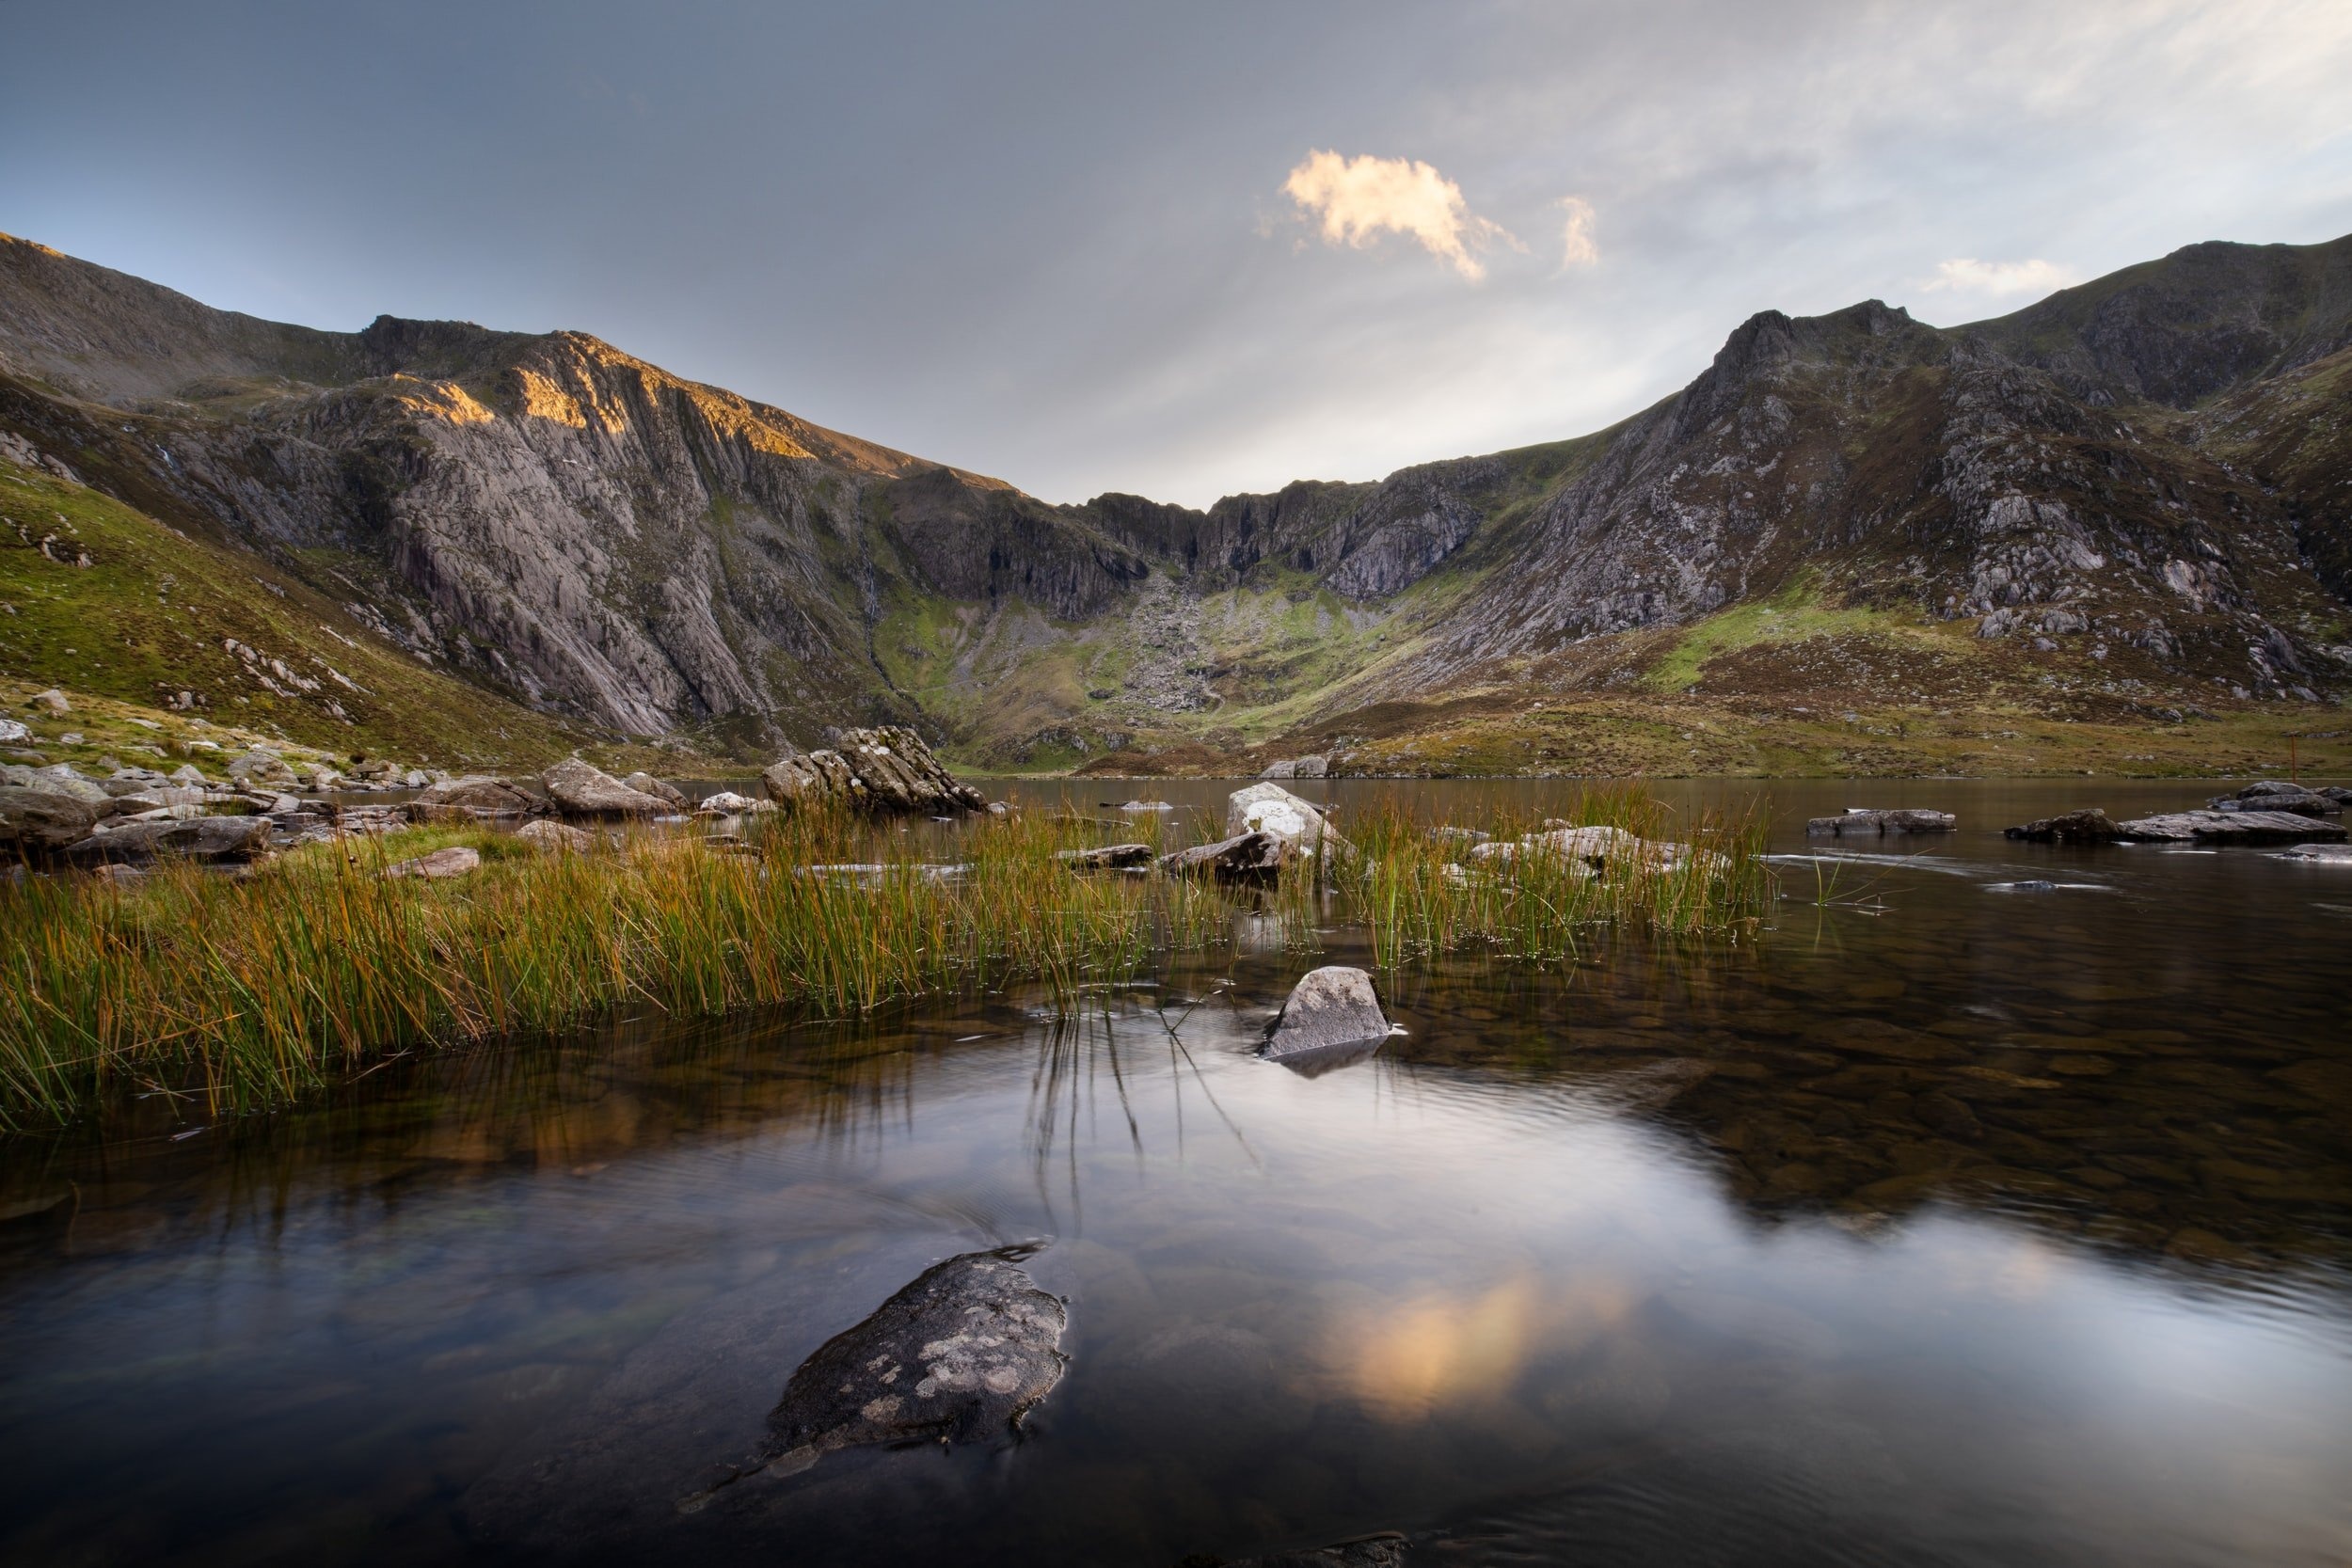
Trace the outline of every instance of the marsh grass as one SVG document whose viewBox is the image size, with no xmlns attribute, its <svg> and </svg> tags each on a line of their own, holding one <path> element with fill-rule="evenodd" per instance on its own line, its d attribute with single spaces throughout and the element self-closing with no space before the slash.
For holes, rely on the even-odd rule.
<svg viewBox="0 0 2352 1568">
<path fill-rule="evenodd" d="M 1236 899 L 1210 885 L 1155 875 L 1073 872 L 1057 851 L 1118 840 L 1160 846 L 1166 820 L 1035 811 L 942 831 L 814 814 L 755 823 L 743 852 L 716 852 L 696 834 L 616 833 L 592 854 L 546 854 L 498 832 L 434 828 L 306 847 L 236 879 L 181 863 L 124 884 L 78 876 L 33 879 L 0 892 L 0 1126 L 62 1121 L 126 1086 L 185 1098 L 216 1112 L 275 1104 L 401 1053 L 561 1028 L 641 1005 L 690 1017 L 769 1005 L 843 1018 L 912 995 L 1034 979 L 1064 998 L 1138 977 L 1168 953 L 1208 951 L 1234 940 Z M 1335 918 L 1363 920 L 1384 966 L 1438 949 L 1480 942 L 1518 957 L 1562 958 L 1589 927 L 1627 921 L 1679 933 L 1730 929 L 1763 897 L 1755 823 L 1702 821 L 1680 836 L 1725 856 L 1720 873 L 1630 861 L 1596 882 L 1538 857 L 1499 872 L 1446 870 L 1455 854 L 1407 802 L 1391 800 L 1346 818 L 1361 859 L 1248 898 L 1251 928 L 1310 933 Z M 454 843 L 480 850 L 482 869 L 447 882 L 384 879 L 387 865 Z M 1673 826 L 1645 796 L 1619 791 L 1587 798 L 1579 816 L 1652 834 Z"/>
</svg>

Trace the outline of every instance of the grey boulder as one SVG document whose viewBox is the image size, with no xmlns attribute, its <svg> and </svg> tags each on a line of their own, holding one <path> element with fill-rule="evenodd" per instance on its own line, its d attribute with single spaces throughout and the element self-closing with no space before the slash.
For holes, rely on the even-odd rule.
<svg viewBox="0 0 2352 1568">
<path fill-rule="evenodd" d="M 1059 850 L 1056 859 L 1072 869 L 1081 871 L 1129 868 L 1146 865 L 1153 860 L 1153 853 L 1149 845 L 1132 843 Z"/>
<path fill-rule="evenodd" d="M 2346 840 L 2348 832 L 2343 825 L 2285 812 L 2198 810 L 2133 819 L 2119 825 L 2123 837 L 2137 840 L 2183 842 L 2187 841 L 2253 844 Z"/>
<path fill-rule="evenodd" d="M 762 773 L 762 788 L 781 807 L 837 805 L 886 815 L 951 815 L 986 809 L 988 803 L 978 791 L 958 781 L 941 765 L 918 734 L 903 725 L 843 731 L 836 748 L 786 755 Z"/>
<path fill-rule="evenodd" d="M 127 823 L 81 841 L 69 848 L 66 855 L 77 864 L 140 863 L 169 855 L 207 863 L 246 862 L 269 852 L 273 824 L 267 817 L 248 816 L 210 816 L 183 819 L 162 818 Z"/>
<path fill-rule="evenodd" d="M 585 831 L 550 820 L 539 819 L 528 823 L 516 831 L 515 838 L 543 852 L 561 853 L 586 852 L 594 847 L 594 837 Z"/>
<path fill-rule="evenodd" d="M 542 799 L 512 781 L 485 775 L 469 775 L 437 782 L 423 789 L 408 805 L 418 820 L 462 820 L 528 816 L 544 810 Z"/>
<path fill-rule="evenodd" d="M 1320 808 L 1274 784 L 1263 782 L 1231 793 L 1225 831 L 1230 837 L 1255 832 L 1271 836 L 1300 856 L 1340 860 L 1353 858 L 1354 847 L 1331 827 Z"/>
<path fill-rule="evenodd" d="M 111 810 L 111 800 L 104 809 L 75 797 L 42 788 L 0 784 L 0 840 L 11 841 L 22 853 L 40 854 L 62 849 L 87 837 L 99 820 L 102 810 Z"/>
<path fill-rule="evenodd" d="M 1840 836 L 1876 836 L 1887 834 L 1950 832 L 1956 830 L 1956 818 L 1952 814 L 1925 809 L 1855 809 L 1833 816 L 1814 817 L 1807 822 L 1807 834 L 1833 834 Z"/>
<path fill-rule="evenodd" d="M 619 781 L 623 786 L 662 800 L 675 809 L 685 809 L 689 803 L 684 794 L 672 785 L 643 770 L 637 770 Z"/>
<path fill-rule="evenodd" d="M 1025 1417 L 1057 1386 L 1069 1362 L 1057 1347 L 1069 1319 L 1064 1302 L 1043 1291 L 1020 1265 L 1036 1248 L 1018 1246 L 953 1257 L 929 1269 L 861 1322 L 820 1346 L 794 1372 L 768 1420 L 769 1437 L 741 1475 L 762 1466 L 786 1475 L 806 1467 L 830 1451 L 859 1446 L 929 1441 L 967 1442 L 1016 1432 Z M 680 1505 L 691 1513 L 708 1497 L 707 1492 Z"/>
<path fill-rule="evenodd" d="M 67 796 L 95 805 L 102 805 L 111 798 L 110 793 L 99 783 L 84 776 L 68 764 L 61 763 L 33 769 L 31 787 Z"/>
<path fill-rule="evenodd" d="M 673 804 L 663 798 L 635 789 L 576 756 L 547 770 L 542 779 L 549 800 L 564 816 L 595 818 L 647 817 L 673 814 Z"/>
<path fill-rule="evenodd" d="M 292 788 L 299 782 L 294 770 L 279 754 L 265 748 L 255 747 L 229 763 L 227 771 L 232 783 L 248 787 Z"/>
<path fill-rule="evenodd" d="M 1391 1028 L 1381 1008 L 1370 974 L 1356 967 L 1332 965 L 1312 970 L 1296 983 L 1268 1035 L 1263 1053 L 1271 1060 L 1308 1059 L 1331 1053 L 1367 1051 L 1388 1038 Z"/>
<path fill-rule="evenodd" d="M 2207 804 L 2214 810 L 2280 812 L 2315 816 L 2339 815 L 2344 805 L 2331 796 L 2283 781 L 2260 781 L 2233 794 L 2212 798 Z"/>
<path fill-rule="evenodd" d="M 1157 863 L 1160 870 L 1172 875 L 1207 876 L 1220 881 L 1263 881 L 1277 879 L 1290 854 L 1284 842 L 1263 832 L 1252 832 L 1162 855 Z"/>
<path fill-rule="evenodd" d="M 2015 840 L 2074 844 L 2108 844 L 2123 836 L 2122 828 L 2100 808 L 2085 808 L 2006 829 L 2003 836 Z"/>
</svg>

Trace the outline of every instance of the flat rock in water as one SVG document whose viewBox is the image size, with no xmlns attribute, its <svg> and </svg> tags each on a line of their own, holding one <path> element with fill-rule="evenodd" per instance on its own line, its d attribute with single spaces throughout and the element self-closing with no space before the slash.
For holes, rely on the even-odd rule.
<svg viewBox="0 0 2352 1568">
<path fill-rule="evenodd" d="M 482 863 L 479 852 L 469 847 L 450 847 L 389 866 L 383 874 L 387 879 L 443 879 L 467 875 L 478 869 Z"/>
<path fill-rule="evenodd" d="M 1115 869 L 1142 866 L 1152 862 L 1153 854 L 1149 845 L 1130 843 L 1057 851 L 1057 860 L 1075 870 Z"/>
<path fill-rule="evenodd" d="M 2231 794 L 2212 798 L 2207 804 L 2215 810 L 2280 811 L 2308 816 L 2332 816 L 2343 812 L 2344 802 L 2337 798 L 2343 791 L 2316 790 L 2290 781 L 2262 780 Z"/>
<path fill-rule="evenodd" d="M 2119 825 L 2122 835 L 2130 839 L 2176 842 L 2190 841 L 2249 844 L 2346 840 L 2347 832 L 2344 825 L 2292 814 L 2240 810 L 2233 812 L 2196 810 L 2129 820 Z"/>
<path fill-rule="evenodd" d="M 2003 836 L 2011 839 L 2037 842 L 2110 844 L 2122 835 L 2122 830 L 2100 808 L 2085 808 L 2006 829 Z"/>
<path fill-rule="evenodd" d="M 1391 1026 L 1381 1009 L 1370 974 L 1358 968 L 1333 965 L 1312 970 L 1296 983 L 1269 1035 L 1263 1054 L 1275 1060 L 1375 1044 L 1389 1037 Z"/>
<path fill-rule="evenodd" d="M 267 817 L 249 816 L 214 816 L 177 820 L 144 820 L 124 825 L 73 845 L 66 853 L 76 863 L 89 865 L 112 863 L 138 863 L 170 854 L 202 862 L 243 862 L 269 851 L 273 825 Z"/>
<path fill-rule="evenodd" d="M 1952 814 L 1925 809 L 1851 809 L 1838 816 L 1811 818 L 1806 826 L 1808 834 L 1834 834 L 1841 836 L 1878 836 L 1883 834 L 1950 832 L 1956 830 L 1956 818 Z"/>
<path fill-rule="evenodd" d="M 1165 854 L 1158 861 L 1159 870 L 1173 875 L 1210 876 L 1219 880 L 1265 880 L 1277 879 L 1289 855 L 1285 844 L 1267 833 L 1253 832 Z"/>
<path fill-rule="evenodd" d="M 548 768 L 542 778 L 549 799 L 562 816 L 596 818 L 642 817 L 668 815 L 674 808 L 668 800 L 632 788 L 576 756 Z"/>
<path fill-rule="evenodd" d="M 1275 1553 L 1232 1562 L 1226 1568 L 1403 1568 L 1409 1558 L 1409 1539 L 1401 1533 L 1386 1531 L 1316 1548 Z"/>
<path fill-rule="evenodd" d="M 857 1446 L 942 1439 L 954 1444 L 1017 1430 L 1025 1415 L 1055 1388 L 1069 1362 L 1057 1347 L 1068 1322 L 1065 1304 L 1042 1290 L 1019 1264 L 1036 1249 L 1026 1246 L 958 1256 L 936 1265 L 894 1295 L 866 1320 L 824 1344 L 795 1371 L 769 1419 L 770 1436 L 759 1462 L 796 1469 L 829 1451 Z"/>
<path fill-rule="evenodd" d="M 2307 843 L 2280 852 L 2274 858 L 2302 862 L 2322 863 L 2352 866 L 2352 843 Z"/>
</svg>

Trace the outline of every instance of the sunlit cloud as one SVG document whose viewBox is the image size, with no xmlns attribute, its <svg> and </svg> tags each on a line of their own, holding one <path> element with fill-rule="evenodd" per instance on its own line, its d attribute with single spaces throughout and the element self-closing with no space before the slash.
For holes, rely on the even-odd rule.
<svg viewBox="0 0 2352 1568">
<path fill-rule="evenodd" d="M 1561 198 L 1558 204 L 1565 213 L 1563 240 L 1562 272 L 1597 264 L 1600 254 L 1593 233 L 1596 213 L 1590 202 L 1580 197 L 1568 196 Z"/>
<path fill-rule="evenodd" d="M 1330 150 L 1315 150 L 1289 172 L 1283 189 L 1303 213 L 1318 216 L 1326 243 L 1366 248 L 1385 231 L 1408 235 L 1470 281 L 1484 277 L 1486 267 L 1474 253 L 1498 241 L 1520 249 L 1519 243 L 1501 226 L 1470 213 L 1459 186 L 1424 161 L 1363 156 L 1349 159 Z"/>
<path fill-rule="evenodd" d="M 2071 270 L 2040 258 L 2014 261 L 1988 261 L 1963 257 L 1938 262 L 1936 277 L 1919 285 L 1923 292 L 2005 296 L 2022 294 L 2044 294 L 2065 287 L 2076 280 Z"/>
</svg>

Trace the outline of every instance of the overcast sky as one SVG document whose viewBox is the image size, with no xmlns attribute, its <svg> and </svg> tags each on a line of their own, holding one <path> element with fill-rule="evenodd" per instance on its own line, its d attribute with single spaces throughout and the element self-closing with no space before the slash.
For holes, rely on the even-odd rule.
<svg viewBox="0 0 2352 1568">
<path fill-rule="evenodd" d="M 2344 0 L 1904 3 L 898 5 L 548 4 L 0 4 L 0 228 L 250 314 L 352 330 L 380 312 L 592 332 L 678 373 L 725 386 L 838 429 L 1001 477 L 1056 501 L 1119 488 L 1192 503 L 1303 477 L 1372 479 L 1406 463 L 1562 437 L 1606 425 L 1681 385 L 1754 310 L 1821 311 L 1876 295 L 1940 325 L 2005 313 L 2058 287 L 2203 239 L 2308 243 L 2352 231 L 2352 6 Z"/>
</svg>

